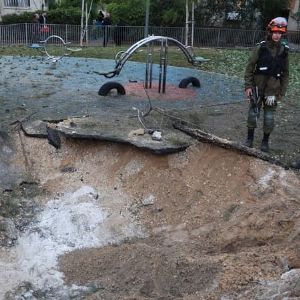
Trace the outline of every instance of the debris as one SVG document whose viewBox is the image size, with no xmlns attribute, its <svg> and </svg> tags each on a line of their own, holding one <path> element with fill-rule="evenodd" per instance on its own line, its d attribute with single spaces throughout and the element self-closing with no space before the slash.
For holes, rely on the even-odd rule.
<svg viewBox="0 0 300 300">
<path fill-rule="evenodd" d="M 61 142 L 58 132 L 54 130 L 54 129 L 49 126 L 47 126 L 47 136 L 49 144 L 53 146 L 57 149 L 59 149 L 61 146 Z"/>
<path fill-rule="evenodd" d="M 138 128 L 140 129 L 133 130 L 129 132 L 128 137 L 131 137 L 139 135 L 144 135 L 145 133 L 145 129 L 143 128 Z"/>
<path fill-rule="evenodd" d="M 152 135 L 152 139 L 157 141 L 161 141 L 162 138 L 161 133 L 160 131 L 154 131 Z"/>
<path fill-rule="evenodd" d="M 149 195 L 149 196 L 142 200 L 142 204 L 145 206 L 152 205 L 155 203 L 155 196 L 152 194 Z"/>
</svg>

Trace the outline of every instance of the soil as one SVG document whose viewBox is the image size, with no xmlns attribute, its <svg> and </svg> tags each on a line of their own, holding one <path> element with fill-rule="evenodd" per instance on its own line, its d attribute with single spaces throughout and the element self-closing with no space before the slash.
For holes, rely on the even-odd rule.
<svg viewBox="0 0 300 300">
<path fill-rule="evenodd" d="M 279 281 L 282 275 L 292 269 L 300 269 L 299 234 L 299 174 L 235 152 L 206 144 L 198 143 L 181 153 L 159 156 L 128 146 L 96 141 L 65 140 L 61 149 L 57 151 L 43 139 L 22 137 L 22 146 L 32 173 L 49 195 L 77 189 L 83 185 L 93 186 L 100 193 L 104 191 L 112 197 L 102 203 L 106 209 L 121 214 L 130 213 L 143 231 L 144 236 L 128 239 L 122 242 L 97 248 L 79 249 L 60 256 L 59 265 L 67 285 L 97 286 L 97 290 L 83 299 L 268 299 L 278 292 L 279 282 L 274 288 L 274 282 Z M 300 297 L 299 293 L 290 287 L 288 293 Z M 122 197 L 123 201 L 113 201 L 116 193 Z M 118 224 L 111 225 L 117 230 Z"/>
<path fill-rule="evenodd" d="M 1 131 L 8 131 L 15 149 L 12 156 L 10 147 L 1 144 L 0 153 L 10 153 L 8 162 L 0 155 L 0 164 L 12 169 L 15 187 L 0 189 L 1 196 L 32 185 L 35 193 L 19 194 L 21 205 L 26 206 L 23 196 L 30 195 L 29 208 L 16 213 L 19 219 L 23 231 L 50 199 L 58 199 L 61 194 L 75 191 L 84 186 L 92 187 L 100 195 L 94 199 L 111 217 L 109 222 L 110 234 L 121 237 L 124 222 L 137 224 L 141 233 L 103 246 L 82 248 L 61 254 L 58 260 L 58 266 L 67 287 L 80 286 L 93 287 L 88 294 L 80 293 L 65 298 L 57 296 L 51 288 L 39 293 L 30 285 L 22 295 L 18 292 L 4 299 L 108 299 L 194 299 L 207 300 L 300 299 L 299 280 L 300 276 L 299 209 L 300 200 L 299 191 L 300 182 L 299 171 L 285 169 L 236 152 L 197 142 L 184 151 L 175 154 L 157 155 L 132 146 L 93 140 L 63 139 L 61 148 L 57 149 L 50 145 L 46 139 L 25 136 L 17 125 L 29 116 L 34 120 L 47 120 L 57 122 L 69 117 L 89 115 L 109 118 L 116 108 L 128 113 L 135 101 L 125 97 L 121 106 L 118 99 L 100 100 L 94 96 L 95 82 L 86 79 L 83 85 L 78 84 L 86 72 L 83 66 L 75 72 L 79 79 L 70 80 L 71 73 L 49 74 L 48 81 L 30 65 L 27 69 L 21 88 L 17 89 L 18 80 L 11 81 L 5 74 L 6 82 L 0 96 L 4 109 L 0 111 Z M 226 77 L 204 73 L 204 86 L 196 100 L 168 102 L 165 106 L 171 114 L 181 110 L 179 117 L 198 125 L 202 129 L 221 137 L 241 142 L 245 136 L 245 115 L 247 104 L 237 91 L 240 79 L 234 78 L 230 81 Z M 299 159 L 299 105 L 291 112 L 288 99 L 279 109 L 280 122 L 272 136 L 270 153 L 288 163 Z M 14 243 L 1 245 L 0 259 L 3 251 L 12 251 L 19 234 L 17 225 L 12 234 Z M 10 70 L 17 80 L 18 69 L 11 69 L 13 59 L 3 60 L 2 67 Z M 36 65 L 36 60 L 24 61 L 45 72 L 42 65 Z M 226 88 L 230 86 L 231 95 L 236 103 L 231 103 Z M 0 170 L 0 179 L 11 175 Z M 260 132 L 256 137 L 255 146 L 259 148 Z M 0 242 L 6 233 L 0 226 Z M 37 212 L 34 207 L 33 200 L 40 207 Z M 227 94 L 226 105 L 221 104 Z M 18 68 L 23 63 L 19 57 Z"/>
</svg>

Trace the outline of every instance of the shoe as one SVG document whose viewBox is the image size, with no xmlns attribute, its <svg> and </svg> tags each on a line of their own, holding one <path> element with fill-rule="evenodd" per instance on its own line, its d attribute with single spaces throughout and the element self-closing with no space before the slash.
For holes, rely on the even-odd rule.
<svg viewBox="0 0 300 300">
<path fill-rule="evenodd" d="M 268 134 L 264 133 L 264 134 L 261 145 L 261 151 L 265 152 L 269 152 L 269 138 L 270 134 Z"/>
<path fill-rule="evenodd" d="M 252 128 L 248 128 L 248 133 L 247 138 L 244 144 L 247 147 L 251 148 L 253 147 L 254 133 L 254 129 Z"/>
<path fill-rule="evenodd" d="M 265 152 L 269 152 L 269 146 L 268 141 L 264 141 L 264 139 L 261 144 L 261 151 Z"/>
<path fill-rule="evenodd" d="M 253 139 L 249 138 L 248 137 L 244 144 L 246 147 L 252 148 L 253 146 Z"/>
</svg>

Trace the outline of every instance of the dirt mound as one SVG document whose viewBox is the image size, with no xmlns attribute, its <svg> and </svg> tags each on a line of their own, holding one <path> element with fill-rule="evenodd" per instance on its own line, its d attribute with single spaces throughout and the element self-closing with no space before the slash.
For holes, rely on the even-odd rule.
<svg viewBox="0 0 300 300">
<path fill-rule="evenodd" d="M 85 299 L 219 299 L 268 299 L 277 294 L 282 281 L 281 275 L 300 267 L 299 234 L 299 174 L 231 151 L 199 143 L 178 154 L 159 156 L 128 146 L 96 141 L 65 140 L 61 149 L 57 151 L 42 139 L 27 139 L 23 137 L 23 151 L 32 174 L 51 195 L 76 189 L 83 185 L 88 185 L 107 194 L 102 204 L 107 211 L 118 214 L 121 219 L 128 212 L 140 226 L 144 234 L 143 238 L 132 238 L 119 244 L 108 245 L 100 248 L 74 250 L 60 257 L 59 264 L 67 284 L 87 285 L 96 284 L 102 288 Z M 293 286 L 281 293 L 288 296 L 300 296 Z M 118 221 L 111 225 L 117 233 Z"/>
</svg>

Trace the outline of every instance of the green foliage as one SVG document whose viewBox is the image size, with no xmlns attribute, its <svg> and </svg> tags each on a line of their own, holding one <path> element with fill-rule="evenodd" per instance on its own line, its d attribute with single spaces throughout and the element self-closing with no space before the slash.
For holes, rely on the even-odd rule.
<svg viewBox="0 0 300 300">
<path fill-rule="evenodd" d="M 145 6 L 143 2 L 144 1 L 136 0 L 128 0 L 126 1 L 111 1 L 111 3 L 106 5 L 106 9 L 110 14 L 112 19 L 112 23 L 115 24 L 121 24 L 135 26 L 140 26 L 144 24 Z"/>
<path fill-rule="evenodd" d="M 289 2 L 289 0 L 261 0 L 259 3 L 259 8 L 262 14 L 262 20 L 263 26 L 265 29 L 267 25 L 273 18 L 281 16 L 282 17 L 289 17 L 285 14 L 287 14 L 287 9 Z"/>
<path fill-rule="evenodd" d="M 29 12 L 25 12 L 19 15 L 15 14 L 10 14 L 2 16 L 2 24 L 11 24 L 24 23 L 28 23 L 32 22 L 34 13 Z"/>
<path fill-rule="evenodd" d="M 47 18 L 47 22 L 53 24 L 80 24 L 81 18 L 81 9 L 77 7 L 71 7 L 69 8 L 57 8 L 53 10 L 48 11 L 47 13 L 48 17 Z"/>
<path fill-rule="evenodd" d="M 152 0 L 150 8 L 150 25 L 159 26 L 179 26 L 177 27 L 185 26 L 185 1 L 181 0 Z"/>
<path fill-rule="evenodd" d="M 47 13 L 47 23 L 50 24 L 80 24 L 81 16 L 81 8 L 72 7 L 70 8 L 58 8 L 51 10 L 50 9 Z M 41 13 L 41 11 L 37 11 L 35 12 L 26 12 L 19 15 L 15 14 L 6 15 L 2 17 L 2 24 L 7 24 L 26 23 L 30 23 L 33 21 L 33 17 L 35 13 Z"/>
<path fill-rule="evenodd" d="M 172 24 L 170 25 L 176 24 L 179 19 L 180 21 L 180 18 L 177 11 L 172 8 L 170 9 L 165 11 L 162 17 L 162 23 L 165 24 Z"/>
<path fill-rule="evenodd" d="M 230 27 L 250 29 L 264 29 L 269 21 L 273 18 L 279 16 L 287 17 L 288 0 L 264 0 L 242 1 L 238 0 L 216 1 L 218 0 L 202 1 L 195 1 L 196 6 L 195 13 L 195 26 L 200 27 Z M 145 22 L 145 10 L 146 0 L 101 0 L 93 5 L 91 13 L 91 19 L 95 18 L 98 8 L 104 8 L 111 14 L 112 24 L 119 24 L 131 26 L 142 26 Z M 181 27 L 185 26 L 185 0 L 150 0 L 150 16 L 149 23 L 153 26 L 176 26 Z M 48 23 L 59 24 L 63 23 L 74 24 L 80 24 L 81 12 L 81 0 L 62 0 L 58 2 L 51 0 L 49 1 Z M 3 24 L 16 23 L 22 23 L 31 22 L 33 13 L 24 13 L 20 15 L 11 15 L 3 16 Z M 224 20 L 224 16 L 230 12 L 238 12 L 240 16 L 239 20 L 229 21 Z M 257 28 L 256 12 L 261 11 L 261 27 Z"/>
<path fill-rule="evenodd" d="M 82 0 L 61 0 L 60 2 L 56 2 L 52 5 L 52 9 L 48 11 L 50 12 L 53 10 L 66 10 L 66 17 L 70 16 L 72 18 L 72 14 L 76 20 L 77 21 L 73 20 L 73 22 L 67 24 L 80 24 L 80 20 L 78 20 L 78 12 L 79 10 L 81 15 L 82 4 Z M 94 2 L 89 1 L 85 1 L 86 4 L 89 12 L 91 3 L 92 7 L 90 13 L 90 19 L 96 18 L 95 17 L 97 13 L 97 4 Z"/>
<path fill-rule="evenodd" d="M 81 0 L 61 0 L 59 3 L 58 7 L 62 8 L 66 8 L 75 7 L 80 8 L 81 6 Z"/>
<path fill-rule="evenodd" d="M 107 0 L 101 2 L 106 4 L 105 8 L 111 15 L 113 24 L 124 24 L 132 26 L 139 26 L 144 25 L 145 21 L 145 9 L 146 1 L 136 0 L 125 0 L 121 1 L 117 0 Z M 184 5 L 185 1 L 181 0 L 150 0 L 150 25 L 159 26 L 183 26 L 185 21 L 184 9 L 185 7 Z"/>
<path fill-rule="evenodd" d="M 220 27 L 248 29 L 258 29 L 257 24 L 261 20 L 257 20 L 256 12 L 258 5 L 255 0 L 251 1 L 228 0 L 226 1 L 206 1 L 206 4 L 201 0 L 195 11 L 196 19 L 196 26 L 205 27 Z M 235 20 L 226 20 L 226 15 L 233 12 L 239 14 L 239 18 Z"/>
</svg>

